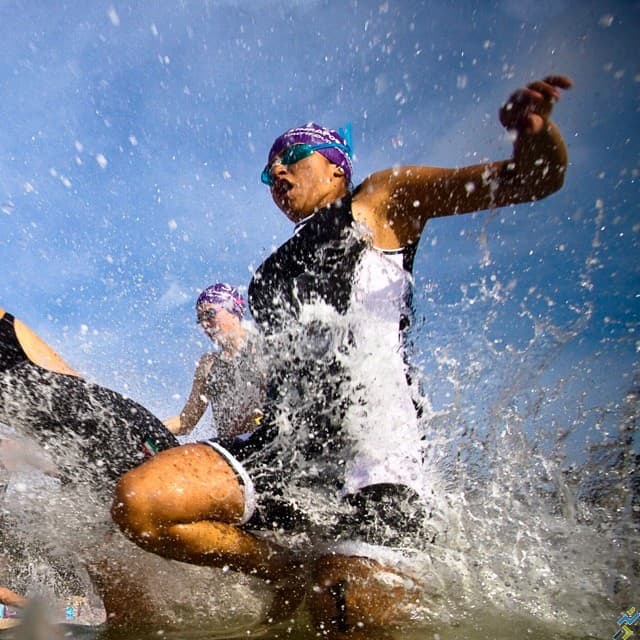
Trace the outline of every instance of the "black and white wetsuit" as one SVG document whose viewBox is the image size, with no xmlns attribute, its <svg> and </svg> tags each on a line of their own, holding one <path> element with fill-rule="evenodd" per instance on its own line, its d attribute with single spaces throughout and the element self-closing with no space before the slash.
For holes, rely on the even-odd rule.
<svg viewBox="0 0 640 640">
<path fill-rule="evenodd" d="M 421 435 L 406 376 L 401 325 L 406 322 L 414 247 L 392 252 L 376 249 L 352 217 L 350 196 L 298 223 L 294 235 L 259 266 L 249 287 L 249 301 L 255 321 L 266 335 L 265 342 L 271 357 L 265 423 L 241 448 L 228 443 L 256 484 L 259 513 L 265 487 L 273 495 L 279 483 L 300 488 L 330 492 L 358 505 L 364 495 L 394 504 L 395 517 L 402 511 L 398 504 L 415 503 L 423 490 Z"/>
<path fill-rule="evenodd" d="M 114 481 L 124 472 L 136 466 L 159 451 L 180 444 L 159 419 L 139 404 L 111 390 L 85 381 L 77 377 L 46 370 L 30 361 L 21 346 L 15 332 L 13 315 L 6 313 L 0 319 L 0 421 L 8 427 L 37 441 L 51 457 L 65 479 L 71 482 L 93 482 L 108 498 Z"/>
</svg>

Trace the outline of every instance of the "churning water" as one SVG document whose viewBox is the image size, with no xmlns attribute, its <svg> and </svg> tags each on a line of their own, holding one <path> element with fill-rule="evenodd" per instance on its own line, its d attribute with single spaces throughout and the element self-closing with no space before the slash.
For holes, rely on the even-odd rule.
<svg viewBox="0 0 640 640">
<path fill-rule="evenodd" d="M 422 550 L 405 550 L 395 558 L 421 585 L 423 596 L 412 613 L 415 622 L 395 635 L 404 638 L 607 638 L 615 635 L 619 615 L 640 602 L 640 479 L 637 432 L 640 384 L 636 378 L 623 401 L 597 405 L 590 403 L 581 370 L 558 371 L 558 354 L 582 334 L 589 317 L 588 305 L 564 319 L 532 310 L 539 301 L 531 291 L 528 304 L 515 303 L 510 287 L 488 277 L 457 301 L 431 308 L 428 320 L 418 314 L 412 335 L 430 338 L 430 323 L 456 318 L 455 343 L 435 341 L 415 353 L 412 390 L 419 407 L 426 465 L 424 487 L 431 503 Z M 271 627 L 260 622 L 269 602 L 269 591 L 259 580 L 222 570 L 187 566 L 143 553 L 112 530 L 105 507 L 80 488 L 63 486 L 39 473 L 13 470 L 3 504 L 3 533 L 6 558 L 3 580 L 21 591 L 59 602 L 79 593 L 87 597 L 96 623 L 103 614 L 89 573 L 106 575 L 136 597 L 136 608 L 143 610 L 147 629 L 110 632 L 104 628 L 67 627 L 78 637 L 151 638 L 313 637 L 303 611 L 291 622 Z M 498 327 L 515 320 L 521 322 L 506 343 L 498 338 Z M 373 377 L 384 375 L 387 361 L 382 358 L 364 367 Z M 371 396 L 368 411 L 385 410 L 387 398 Z M 319 521 L 326 505 L 314 504 Z M 56 603 L 48 612 L 60 621 Z M 16 631 L 3 631 L 0 637 L 15 637 Z"/>
</svg>

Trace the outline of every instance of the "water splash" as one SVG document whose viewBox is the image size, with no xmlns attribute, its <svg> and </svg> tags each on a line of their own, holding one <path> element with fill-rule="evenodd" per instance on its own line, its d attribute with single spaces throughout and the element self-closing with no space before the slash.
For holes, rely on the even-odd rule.
<svg viewBox="0 0 640 640">
<path fill-rule="evenodd" d="M 559 306 L 541 286 L 526 287 L 493 267 L 489 246 L 481 242 L 483 257 L 477 277 L 463 287 L 461 298 L 451 302 L 429 301 L 429 312 L 415 321 L 412 381 L 413 400 L 419 408 L 426 471 L 422 480 L 430 505 L 423 549 L 404 551 L 400 558 L 408 573 L 424 584 L 424 599 L 414 611 L 417 638 L 428 629 L 446 639 L 463 629 L 468 637 L 512 637 L 513 628 L 534 628 L 538 637 L 612 636 L 617 613 L 640 601 L 640 486 L 638 426 L 639 377 L 632 382 L 624 401 L 593 402 L 583 381 L 583 370 L 600 366 L 597 356 L 585 356 L 569 367 L 562 367 L 563 355 L 581 342 L 596 314 L 589 297 L 598 263 L 597 254 L 590 255 L 578 272 L 584 299 L 570 308 Z M 62 587 L 93 590 L 85 565 L 101 561 L 112 564 L 112 576 L 125 569 L 146 577 L 145 588 L 155 596 L 149 604 L 154 625 L 169 635 L 184 633 L 184 627 L 207 637 L 230 637 L 248 628 L 255 629 L 269 599 L 268 590 L 251 578 L 217 570 L 194 568 L 147 555 L 112 533 L 104 508 L 89 495 L 67 491 L 54 482 L 38 487 L 30 480 L 19 500 L 3 503 L 10 533 L 16 545 L 24 544 L 31 564 L 18 578 L 26 591 L 47 588 L 59 594 Z M 319 362 L 318 372 L 326 373 L 337 359 L 340 373 L 350 371 L 349 393 L 367 392 L 367 405 L 355 403 L 347 414 L 346 437 L 352 424 L 362 422 L 362 411 L 386 411 L 392 370 L 376 348 L 353 355 L 351 327 L 326 308 L 307 309 L 309 324 L 319 319 L 333 330 L 316 332 L 314 341 L 300 340 L 295 335 L 279 336 L 284 346 L 272 350 L 276 363 L 285 367 L 300 359 Z M 324 411 L 329 422 L 341 408 L 340 398 L 314 397 L 314 378 L 307 384 L 291 384 L 281 403 L 295 409 L 282 415 L 280 437 L 286 441 L 291 468 L 309 479 L 340 474 L 345 462 L 336 456 L 324 467 L 297 454 L 292 442 L 302 445 L 313 435 L 304 414 Z M 335 497 L 319 495 L 302 484 L 290 487 L 288 496 L 302 505 L 319 528 L 337 520 L 342 508 Z M 74 574 L 73 580 L 53 570 L 63 558 Z M 446 337 L 439 340 L 431 325 L 448 320 Z M 491 625 L 492 616 L 512 623 L 508 632 Z M 304 549 L 309 541 L 281 534 L 283 540 Z M 307 624 L 302 616 L 293 626 L 292 637 Z M 422 296 L 433 298 L 433 288 Z"/>
</svg>

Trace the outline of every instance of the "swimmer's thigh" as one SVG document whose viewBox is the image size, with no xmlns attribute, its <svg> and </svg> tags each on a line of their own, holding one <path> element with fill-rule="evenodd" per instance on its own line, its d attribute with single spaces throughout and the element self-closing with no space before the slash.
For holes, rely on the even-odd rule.
<svg viewBox="0 0 640 640">
<path fill-rule="evenodd" d="M 163 451 L 123 475 L 117 483 L 112 511 L 113 517 L 122 528 L 138 527 L 144 522 L 153 527 L 165 527 L 174 524 L 183 524 L 206 520 L 235 524 L 240 522 L 244 508 L 244 492 L 233 469 L 221 455 L 207 444 L 191 443 Z"/>
</svg>

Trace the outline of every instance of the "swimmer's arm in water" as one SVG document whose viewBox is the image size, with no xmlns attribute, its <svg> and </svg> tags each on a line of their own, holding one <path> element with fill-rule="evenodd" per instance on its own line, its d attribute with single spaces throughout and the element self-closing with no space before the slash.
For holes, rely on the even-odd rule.
<svg viewBox="0 0 640 640">
<path fill-rule="evenodd" d="M 383 249 L 396 249 L 418 241 L 426 222 L 432 218 L 489 209 L 541 199 L 560 189 L 563 183 L 568 160 L 566 148 L 560 132 L 550 118 L 553 106 L 560 96 L 560 89 L 571 88 L 571 80 L 563 76 L 549 76 L 513 93 L 500 111 L 500 122 L 515 135 L 513 155 L 510 159 L 456 168 L 443 168 L 423 166 L 407 166 L 392 168 L 375 173 L 366 179 L 354 197 L 353 206 L 354 216 L 371 230 L 374 244 Z"/>
<path fill-rule="evenodd" d="M 0 586 L 0 604 L 12 607 L 19 608 L 23 608 L 29 603 L 28 599 L 20 595 L 5 587 Z"/>
<path fill-rule="evenodd" d="M 63 374 L 80 377 L 80 374 L 64 361 L 58 354 L 24 323 L 16 318 L 14 322 L 14 326 L 17 338 L 25 353 L 31 362 L 45 369 Z M 4 316 L 5 310 L 0 307 L 0 317 Z"/>
<path fill-rule="evenodd" d="M 191 392 L 182 410 L 179 415 L 168 419 L 164 421 L 165 427 L 175 435 L 184 435 L 190 433 L 195 427 L 203 415 L 208 405 L 208 400 L 206 396 L 206 381 L 208 373 L 214 361 L 214 356 L 211 354 L 204 354 L 200 359 L 196 368 L 194 375 Z"/>
</svg>

